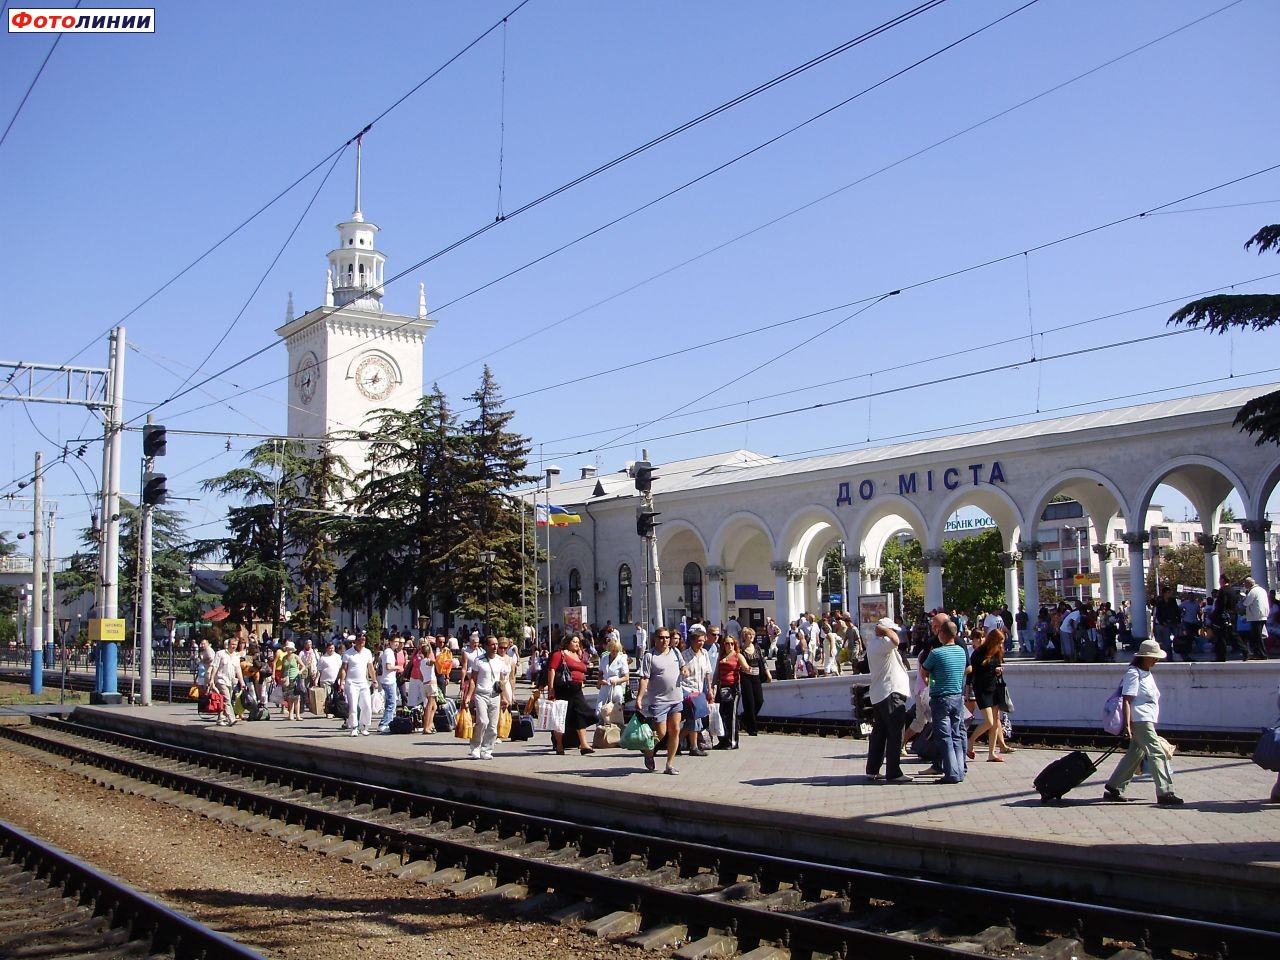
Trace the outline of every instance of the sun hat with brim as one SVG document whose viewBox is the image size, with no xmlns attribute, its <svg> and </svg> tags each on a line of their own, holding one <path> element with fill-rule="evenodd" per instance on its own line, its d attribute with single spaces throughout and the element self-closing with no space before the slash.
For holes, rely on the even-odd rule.
<svg viewBox="0 0 1280 960">
<path fill-rule="evenodd" d="M 296 647 L 293 641 L 287 641 L 284 646 L 284 649 L 289 652 L 296 652 Z"/>
<path fill-rule="evenodd" d="M 706 629 L 701 623 L 696 623 L 689 627 L 688 631 L 691 636 L 702 635 L 706 635 Z"/>
<path fill-rule="evenodd" d="M 884 617 L 877 621 L 876 628 L 887 631 L 892 631 L 896 632 L 898 628 L 897 624 L 890 618 Z"/>
<path fill-rule="evenodd" d="M 1166 653 L 1155 640 L 1147 639 L 1140 644 L 1135 656 L 1140 658 L 1145 657 L 1149 657 L 1158 660 L 1166 658 Z"/>
</svg>

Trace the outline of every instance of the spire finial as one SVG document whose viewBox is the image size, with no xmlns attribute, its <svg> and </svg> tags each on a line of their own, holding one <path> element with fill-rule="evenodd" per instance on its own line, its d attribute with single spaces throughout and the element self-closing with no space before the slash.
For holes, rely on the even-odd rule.
<svg viewBox="0 0 1280 960">
<path fill-rule="evenodd" d="M 334 298 L 333 275 L 332 266 L 326 270 L 326 285 L 324 299 L 324 306 L 329 307 L 334 306 Z"/>
<path fill-rule="evenodd" d="M 355 205 L 352 220 L 357 222 L 362 221 L 361 198 L 362 149 L 363 130 L 357 137 L 355 195 Z"/>
<path fill-rule="evenodd" d="M 427 320 L 427 307 L 425 293 L 425 283 L 420 283 L 418 311 L 418 320 Z"/>
<path fill-rule="evenodd" d="M 290 291 L 288 295 L 288 299 L 286 311 L 286 324 L 291 323 L 295 317 L 295 311 L 292 291 Z"/>
</svg>

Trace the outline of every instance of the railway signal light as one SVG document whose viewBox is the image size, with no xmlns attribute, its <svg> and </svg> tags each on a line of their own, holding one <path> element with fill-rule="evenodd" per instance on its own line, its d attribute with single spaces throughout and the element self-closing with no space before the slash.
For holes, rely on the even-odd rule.
<svg viewBox="0 0 1280 960">
<path fill-rule="evenodd" d="M 167 502 L 168 496 L 167 485 L 167 479 L 165 475 L 147 471 L 144 475 L 142 498 L 144 504 L 150 506 L 162 505 Z"/>
<path fill-rule="evenodd" d="M 167 451 L 167 436 L 166 427 L 159 425 L 145 425 L 143 429 L 143 453 L 145 457 L 151 457 L 164 456 Z"/>
<path fill-rule="evenodd" d="M 660 522 L 656 518 L 661 514 L 649 508 L 642 508 L 637 511 L 636 522 L 636 527 L 638 535 L 642 537 L 647 537 L 653 535 Z"/>
<path fill-rule="evenodd" d="M 643 495 L 651 492 L 653 480 L 657 478 L 653 464 L 648 461 L 642 460 L 633 464 L 632 473 L 636 490 Z"/>
</svg>

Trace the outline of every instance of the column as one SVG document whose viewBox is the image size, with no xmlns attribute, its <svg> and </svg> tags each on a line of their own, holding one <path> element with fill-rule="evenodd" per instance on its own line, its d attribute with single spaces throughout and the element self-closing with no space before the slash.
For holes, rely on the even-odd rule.
<svg viewBox="0 0 1280 960">
<path fill-rule="evenodd" d="M 769 568 L 775 573 L 775 620 L 781 630 L 785 632 L 791 619 L 791 606 L 789 600 L 789 586 L 788 575 L 791 568 L 790 561 L 772 561 Z"/>
<path fill-rule="evenodd" d="M 1099 568 L 1101 601 L 1112 603 L 1113 610 L 1116 605 L 1114 591 L 1114 582 L 1111 558 L 1116 545 L 1109 542 L 1094 543 L 1091 548 L 1098 560 Z"/>
<path fill-rule="evenodd" d="M 944 606 L 944 593 L 942 575 L 942 570 L 945 554 L 941 549 L 923 550 L 922 558 L 925 574 L 925 594 L 924 603 L 927 610 L 939 609 Z"/>
<path fill-rule="evenodd" d="M 1245 520 L 1241 522 L 1242 530 L 1249 536 L 1251 574 L 1254 580 L 1265 588 L 1270 590 L 1266 550 L 1267 539 L 1272 527 L 1272 520 Z"/>
<path fill-rule="evenodd" d="M 725 621 L 723 601 L 723 588 L 726 572 L 725 568 L 718 566 L 708 566 L 705 571 L 707 578 L 707 598 L 705 606 L 708 618 L 713 624 L 722 625 Z"/>
<path fill-rule="evenodd" d="M 1041 548 L 1040 544 L 1035 541 L 1019 541 L 1018 546 L 1023 566 L 1023 578 L 1022 586 L 1025 605 L 1030 623 L 1034 623 L 1038 615 L 1040 604 L 1038 585 L 1038 554 Z"/>
<path fill-rule="evenodd" d="M 861 555 L 855 556 L 846 556 L 842 561 L 845 573 L 845 609 L 853 616 L 857 616 L 857 606 L 856 597 L 850 594 L 851 589 L 855 584 L 859 593 L 863 593 L 861 572 L 865 564 L 865 557 Z"/>
<path fill-rule="evenodd" d="M 1006 602 L 1010 610 L 1014 615 L 1014 620 L 1010 630 L 1011 635 L 1007 641 L 1007 649 L 1019 650 L 1019 633 L 1017 625 L 1017 614 L 1020 608 L 1019 586 L 1017 572 L 1017 566 L 1022 556 L 1016 551 L 1008 551 L 999 553 L 999 558 L 1004 570 L 1006 598 Z M 1034 622 L 1034 611 L 1029 611 L 1029 622 Z"/>
<path fill-rule="evenodd" d="M 1121 538 L 1128 548 L 1129 556 L 1130 590 L 1130 622 L 1132 635 L 1135 641 L 1140 641 L 1148 638 L 1150 617 L 1147 605 L 1145 574 L 1146 544 L 1151 539 L 1148 531 L 1143 530 L 1123 533 Z"/>
<path fill-rule="evenodd" d="M 789 591 L 789 607 L 797 617 L 804 612 L 809 612 L 809 608 L 805 594 L 806 579 L 809 571 L 802 567 L 792 566 L 787 575 Z"/>
<path fill-rule="evenodd" d="M 1220 560 L 1217 550 L 1222 541 L 1222 534 L 1197 533 L 1196 542 L 1204 552 L 1205 574 L 1205 582 L 1207 590 L 1211 592 L 1218 587 L 1220 572 Z"/>
</svg>

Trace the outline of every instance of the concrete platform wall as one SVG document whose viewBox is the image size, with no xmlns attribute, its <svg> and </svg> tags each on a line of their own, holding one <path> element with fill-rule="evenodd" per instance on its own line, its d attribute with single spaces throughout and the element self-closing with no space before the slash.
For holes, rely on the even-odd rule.
<svg viewBox="0 0 1280 960">
<path fill-rule="evenodd" d="M 1247 730 L 1271 725 L 1278 717 L 1277 694 L 1280 689 L 1280 660 L 1264 662 L 1188 663 L 1161 663 L 1154 670 L 1161 693 L 1161 726 L 1170 729 L 1207 730 Z M 1126 664 L 1073 664 L 1015 661 L 1006 664 L 1006 676 L 1015 705 L 1014 722 L 1040 726 L 1101 727 L 1103 705 L 1119 684 Z M 850 687 L 859 678 L 847 673 L 839 677 L 774 682 L 766 686 L 763 714 L 772 717 L 847 718 L 851 716 Z"/>
</svg>

